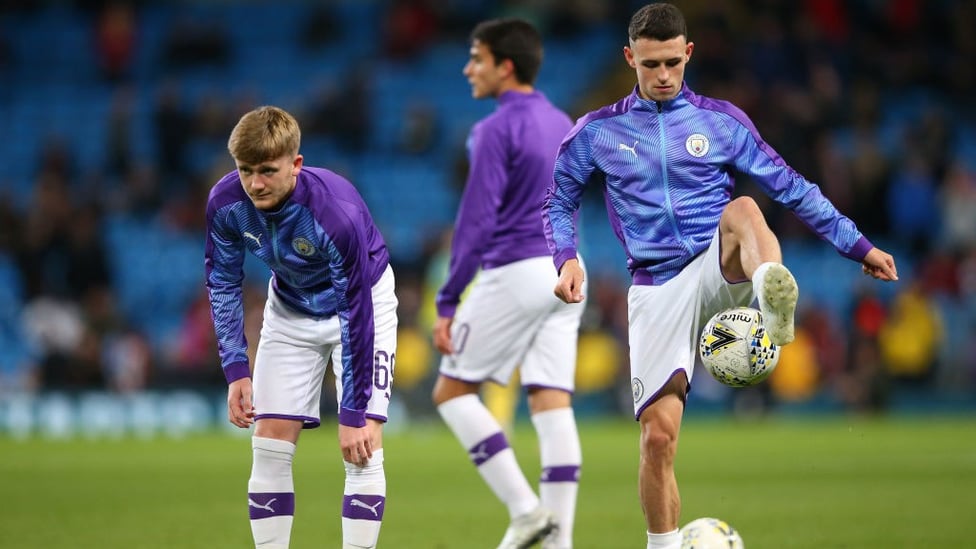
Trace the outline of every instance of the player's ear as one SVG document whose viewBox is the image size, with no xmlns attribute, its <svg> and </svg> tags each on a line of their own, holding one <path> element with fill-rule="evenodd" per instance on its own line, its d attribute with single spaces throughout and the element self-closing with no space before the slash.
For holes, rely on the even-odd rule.
<svg viewBox="0 0 976 549">
<path fill-rule="evenodd" d="M 686 46 L 686 50 L 685 53 L 686 57 L 685 61 L 686 63 L 691 60 L 693 50 L 694 48 L 694 43 L 692 42 L 688 42 Z"/>
<path fill-rule="evenodd" d="M 297 154 L 294 159 L 293 162 L 292 176 L 297 176 L 301 170 L 303 163 L 303 155 Z"/>
<path fill-rule="evenodd" d="M 505 59 L 500 63 L 500 67 L 504 69 L 506 77 L 510 76 L 514 79 L 517 79 L 516 74 L 514 63 L 511 59 Z"/>
<path fill-rule="evenodd" d="M 633 50 L 628 46 L 624 46 L 623 51 L 625 59 L 628 64 L 631 68 L 636 68 L 636 62 L 634 58 Z"/>
</svg>

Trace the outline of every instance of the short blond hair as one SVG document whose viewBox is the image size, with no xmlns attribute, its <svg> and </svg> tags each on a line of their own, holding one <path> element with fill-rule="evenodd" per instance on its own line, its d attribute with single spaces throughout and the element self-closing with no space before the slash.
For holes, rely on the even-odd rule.
<svg viewBox="0 0 976 549">
<path fill-rule="evenodd" d="M 249 164 L 257 164 L 280 157 L 287 154 L 297 155 L 300 147 L 301 133 L 297 120 L 285 110 L 274 106 L 261 106 L 243 115 L 231 132 L 228 142 L 228 151 L 235 160 Z"/>
</svg>

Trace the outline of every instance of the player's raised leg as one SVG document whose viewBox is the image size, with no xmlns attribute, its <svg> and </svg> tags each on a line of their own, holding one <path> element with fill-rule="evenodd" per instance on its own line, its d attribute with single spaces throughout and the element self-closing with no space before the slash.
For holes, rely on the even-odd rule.
<svg viewBox="0 0 976 549">
<path fill-rule="evenodd" d="M 790 343 L 794 338 L 794 315 L 798 297 L 798 288 L 794 277 L 782 263 L 782 253 L 776 236 L 769 228 L 761 211 L 753 199 L 742 196 L 729 203 L 723 212 L 720 223 L 722 251 L 722 272 L 728 280 L 751 279 L 765 326 L 772 342 L 778 345 Z"/>
</svg>

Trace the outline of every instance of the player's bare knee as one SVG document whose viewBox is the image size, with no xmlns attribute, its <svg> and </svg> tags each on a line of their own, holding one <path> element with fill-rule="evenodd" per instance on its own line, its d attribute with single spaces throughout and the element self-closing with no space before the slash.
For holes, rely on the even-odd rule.
<svg viewBox="0 0 976 549">
<path fill-rule="evenodd" d="M 746 196 L 742 196 L 731 201 L 725 208 L 723 212 L 721 221 L 724 226 L 734 229 L 743 225 L 749 225 L 760 219 L 765 224 L 763 213 L 753 198 Z"/>
<path fill-rule="evenodd" d="M 445 388 L 440 379 L 438 379 L 433 388 L 431 394 L 431 399 L 434 405 L 438 406 L 450 399 Z"/>
<path fill-rule="evenodd" d="M 274 418 L 265 418 L 256 421 L 253 436 L 279 440 L 290 442 L 296 445 L 302 429 L 303 423 L 297 420 Z"/>
<path fill-rule="evenodd" d="M 438 377 L 431 394 L 432 401 L 435 406 L 439 406 L 444 403 L 455 398 L 469 394 L 476 394 L 480 388 L 480 384 L 467 382 L 446 377 L 442 375 Z"/>
<path fill-rule="evenodd" d="M 671 377 L 667 384 L 663 387 L 655 401 L 643 411 L 640 417 L 641 437 L 641 453 L 658 463 L 670 463 L 676 453 L 678 436 L 688 387 L 687 377 L 681 372 Z"/>
<path fill-rule="evenodd" d="M 642 458 L 648 460 L 653 467 L 666 467 L 673 462 L 676 453 L 680 420 L 680 416 L 674 417 L 674 406 L 677 400 L 676 395 L 670 394 L 662 397 L 653 405 L 645 410 L 640 419 L 640 451 Z"/>
<path fill-rule="evenodd" d="M 560 408 L 571 407 L 571 394 L 564 390 L 551 388 L 529 387 L 527 401 L 530 413 L 534 414 Z"/>
<path fill-rule="evenodd" d="M 641 454 L 651 461 L 652 464 L 661 465 L 672 463 L 677 450 L 677 442 L 678 438 L 677 431 L 666 428 L 661 425 L 656 425 L 652 424 L 642 425 L 640 442 L 641 444 Z"/>
</svg>

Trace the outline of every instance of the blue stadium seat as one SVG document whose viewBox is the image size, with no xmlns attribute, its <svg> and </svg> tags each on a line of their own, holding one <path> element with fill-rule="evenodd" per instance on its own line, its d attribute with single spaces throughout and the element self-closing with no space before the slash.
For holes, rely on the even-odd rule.
<svg viewBox="0 0 976 549">
<path fill-rule="evenodd" d="M 452 224 L 456 199 L 443 170 L 438 169 L 425 162 L 410 162 L 398 161 L 394 163 L 373 163 L 361 165 L 353 179 L 362 193 L 376 221 L 387 240 L 392 254 L 407 259 L 415 259 L 427 239 L 435 235 L 444 227 Z"/>
</svg>

